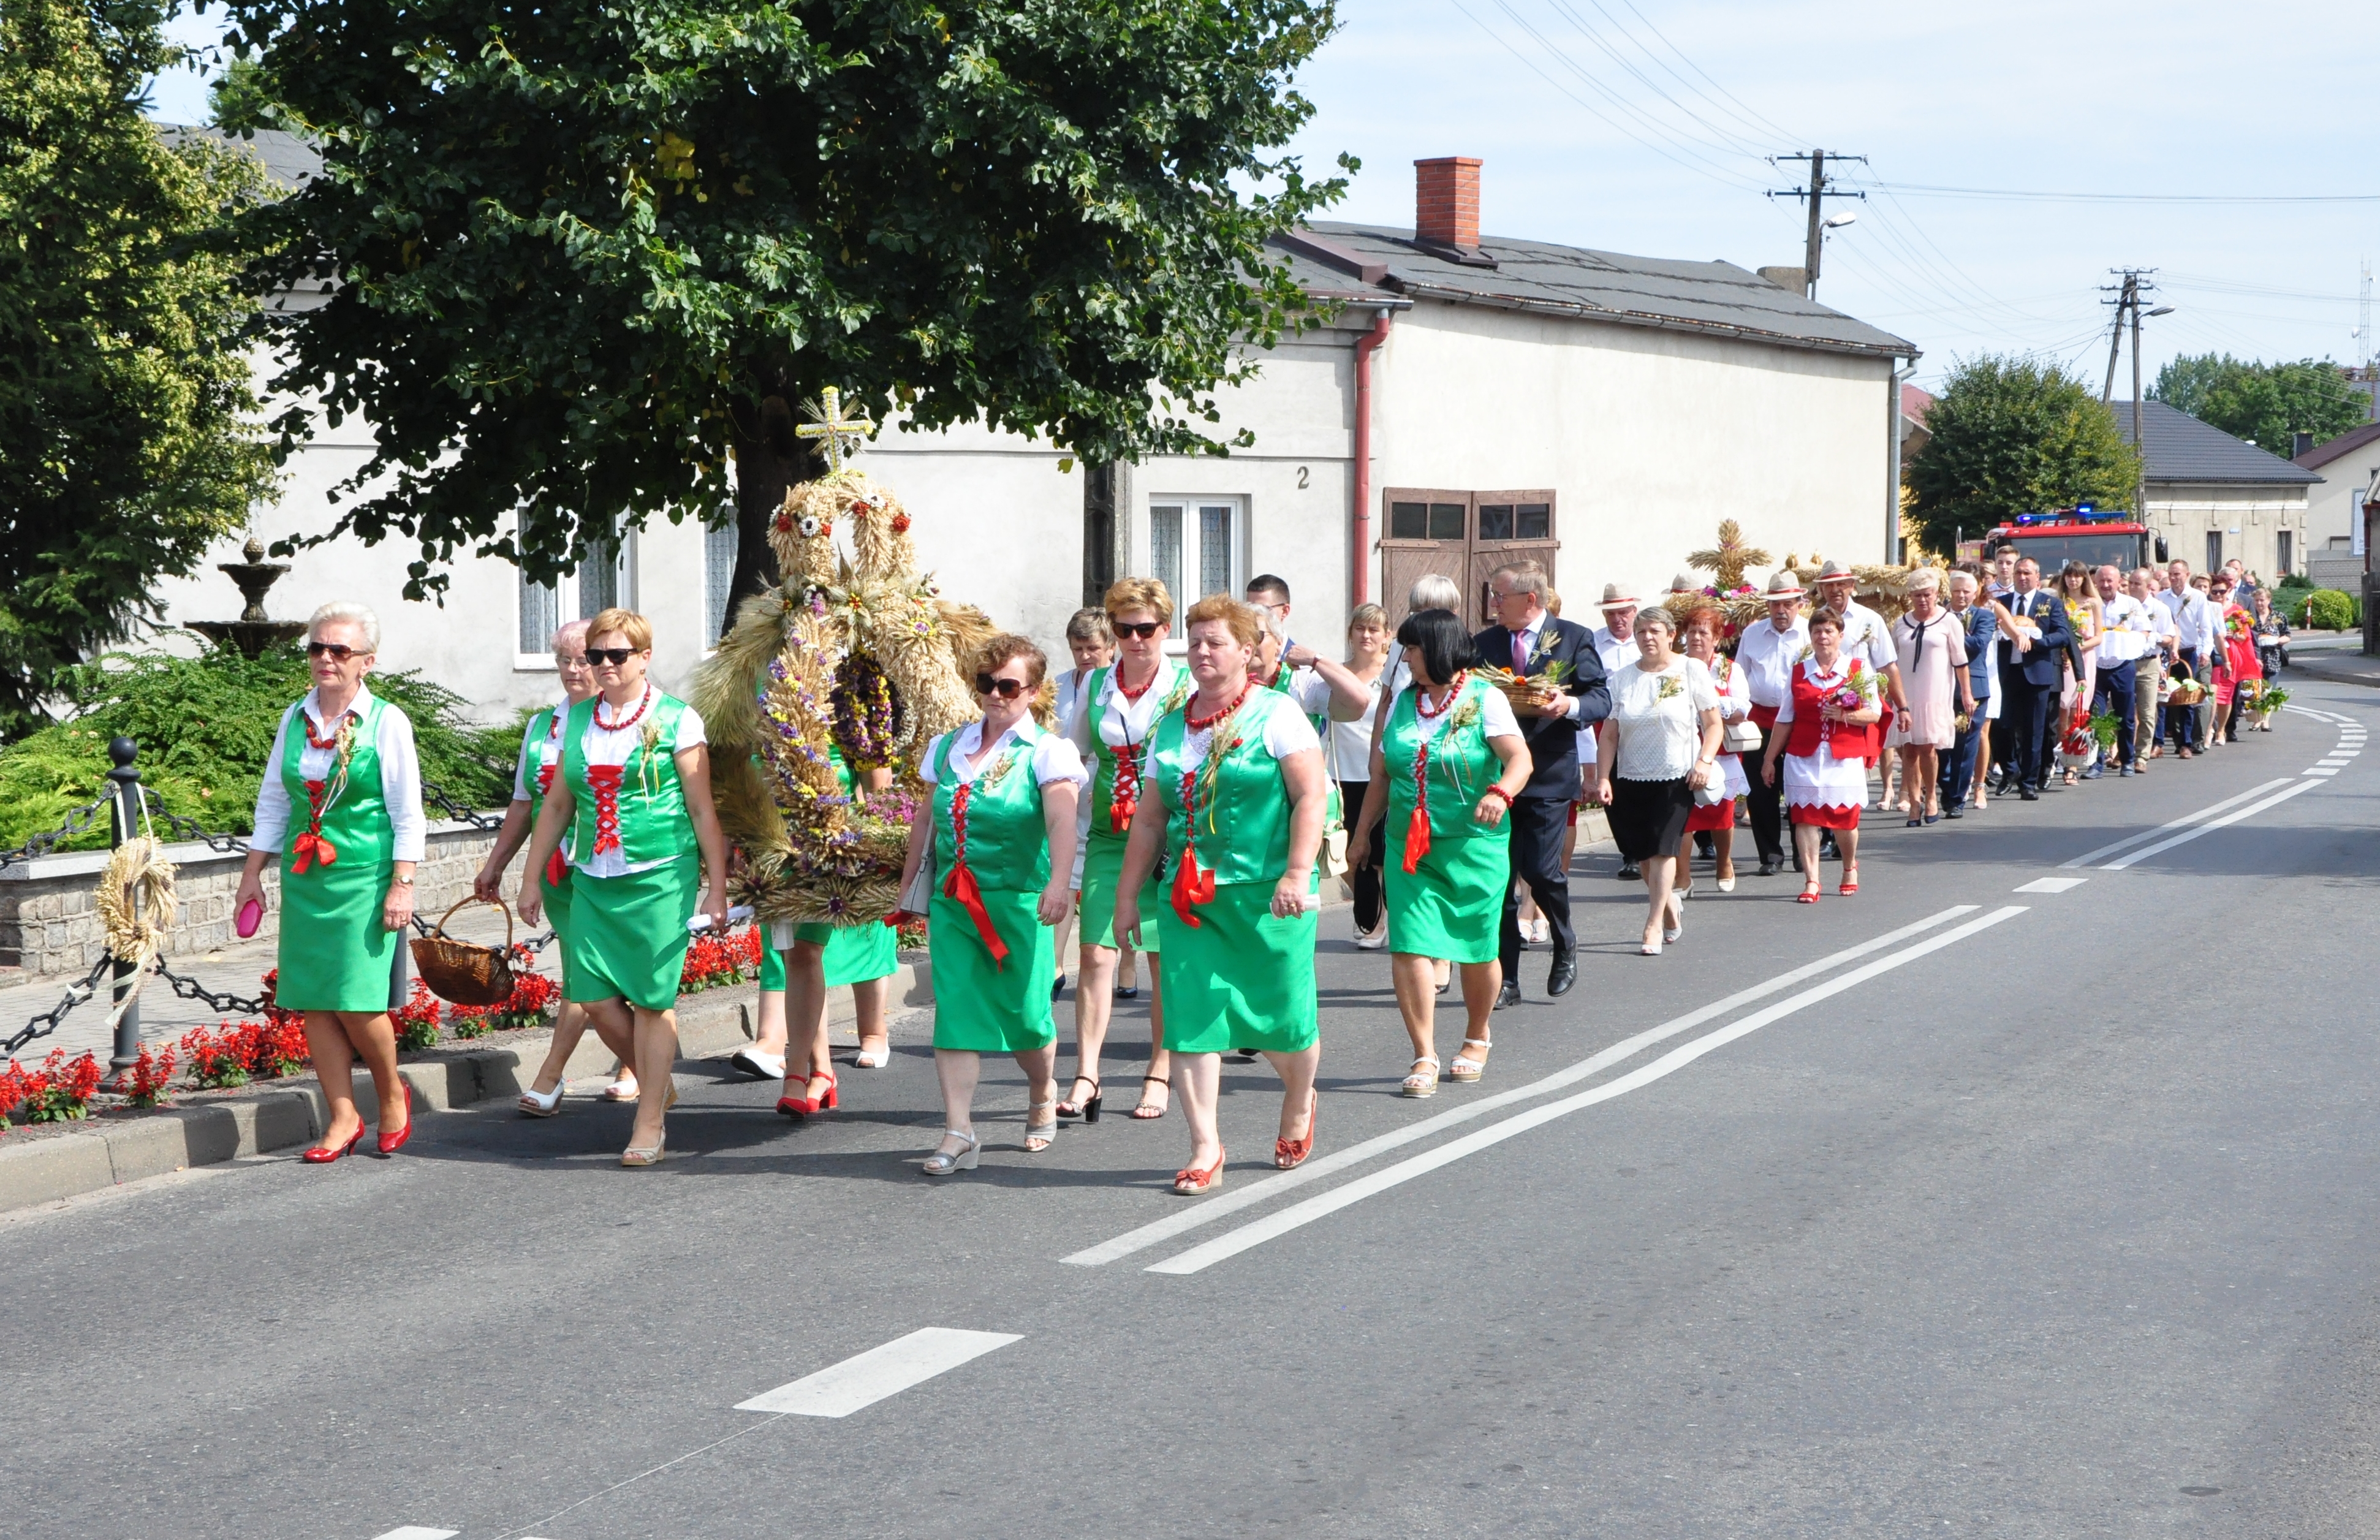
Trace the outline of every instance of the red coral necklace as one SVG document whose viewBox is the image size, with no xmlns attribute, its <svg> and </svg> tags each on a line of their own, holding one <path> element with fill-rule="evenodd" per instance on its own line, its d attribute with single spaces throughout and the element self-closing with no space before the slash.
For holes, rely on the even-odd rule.
<svg viewBox="0 0 2380 1540">
<path fill-rule="evenodd" d="M 606 701 L 600 695 L 596 697 L 593 711 L 593 724 L 597 729 L 606 732 L 625 731 L 641 720 L 650 706 L 655 692 L 649 684 L 640 697 L 635 711 L 623 721 L 605 722 L 603 715 Z"/>
</svg>

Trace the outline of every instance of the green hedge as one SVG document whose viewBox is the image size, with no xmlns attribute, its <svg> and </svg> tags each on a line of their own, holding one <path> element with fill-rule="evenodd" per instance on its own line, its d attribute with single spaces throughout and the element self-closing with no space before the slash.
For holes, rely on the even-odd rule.
<svg viewBox="0 0 2380 1540">
<path fill-rule="evenodd" d="M 2342 630 L 2351 628 L 2360 623 L 2360 605 L 2353 596 L 2337 589 L 2317 589 L 2308 595 L 2299 620 L 2291 623 L 2313 629 Z"/>
<path fill-rule="evenodd" d="M 306 659 L 290 646 L 251 661 L 230 649 L 212 649 L 196 659 L 156 654 L 111 654 L 70 672 L 62 691 L 68 717 L 0 749 L 0 849 L 15 849 L 104 793 L 110 739 L 128 734 L 139 744 L 141 776 L 162 806 L 216 832 L 249 832 L 257 788 L 282 712 L 311 686 Z M 423 776 L 460 802 L 480 809 L 508 801 L 518 727 L 479 728 L 462 719 L 463 698 L 411 672 L 371 674 L 372 692 L 405 710 L 414 725 Z M 60 848 L 103 848 L 104 823 L 92 833 Z"/>
</svg>

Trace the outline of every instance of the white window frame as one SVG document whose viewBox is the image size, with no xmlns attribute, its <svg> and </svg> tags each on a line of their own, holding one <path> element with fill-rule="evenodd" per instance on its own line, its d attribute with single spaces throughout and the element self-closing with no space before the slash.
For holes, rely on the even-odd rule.
<svg viewBox="0 0 2380 1540">
<path fill-rule="evenodd" d="M 1177 604 L 1172 639 L 1180 642 L 1184 634 L 1183 614 L 1208 591 L 1202 582 L 1181 581 L 1181 574 L 1200 570 L 1208 556 L 1199 536 L 1201 509 L 1228 509 L 1231 530 L 1223 563 L 1227 581 L 1222 590 L 1240 598 L 1247 580 L 1252 498 L 1241 493 L 1153 493 L 1135 501 L 1131 543 L 1135 574 L 1163 577 Z M 1176 573 L 1160 572 L 1155 535 L 1160 523 L 1159 509 L 1178 509 L 1183 534 Z"/>
<path fill-rule="evenodd" d="M 638 609 L 638 530 L 628 529 L 622 537 L 614 564 L 615 601 L 621 608 Z M 516 567 L 515 672 L 556 673 L 550 650 L 519 651 L 522 617 L 520 608 L 528 584 Z M 555 596 L 556 626 L 575 619 L 590 618 L 580 613 L 580 572 L 563 575 L 548 590 Z"/>
</svg>

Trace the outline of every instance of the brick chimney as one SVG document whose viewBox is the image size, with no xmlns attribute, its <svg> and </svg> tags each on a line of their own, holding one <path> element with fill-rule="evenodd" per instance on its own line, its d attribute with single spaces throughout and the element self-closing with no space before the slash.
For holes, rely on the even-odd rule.
<svg viewBox="0 0 2380 1540">
<path fill-rule="evenodd" d="M 1416 161 L 1416 240 L 1421 243 L 1450 247 L 1464 251 L 1475 250 L 1479 243 L 1480 158 L 1450 156 Z"/>
</svg>

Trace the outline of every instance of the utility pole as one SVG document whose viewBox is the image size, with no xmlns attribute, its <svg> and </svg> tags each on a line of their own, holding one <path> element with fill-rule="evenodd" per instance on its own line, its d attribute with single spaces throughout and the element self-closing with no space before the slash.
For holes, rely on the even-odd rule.
<svg viewBox="0 0 2380 1540">
<path fill-rule="evenodd" d="M 2115 294 L 2109 359 L 2103 386 L 2103 405 L 2111 401 L 2114 373 L 2129 321 L 2131 347 L 2131 437 L 2139 460 L 2132 512 L 2135 520 L 2146 524 L 2145 482 L 2145 452 L 2143 438 L 2143 367 L 2141 352 L 2141 328 L 2143 297 L 2156 289 L 2150 276 L 2155 270 L 2109 270 L 2119 281 L 2119 285 L 2102 286 L 2103 291 Z M 2154 314 L 2170 313 L 2161 307 Z"/>
<path fill-rule="evenodd" d="M 1824 235 L 1823 200 L 1828 198 L 1865 198 L 1864 191 L 1835 189 L 1825 171 L 1830 153 L 1820 148 L 1805 152 L 1771 157 L 1769 162 L 1807 161 L 1811 169 L 1809 188 L 1770 190 L 1767 196 L 1806 199 L 1808 203 L 1804 272 L 1806 297 L 1815 299 L 1820 268 Z M 1866 156 L 1847 155 L 1838 152 L 1830 157 L 1837 161 L 1854 160 L 1866 164 Z"/>
<path fill-rule="evenodd" d="M 2103 406 L 2112 400 L 2112 385 L 2122 343 L 2126 313 L 2136 307 L 2138 296 L 2137 275 L 2126 272 L 2116 302 L 2116 311 L 2111 332 L 2110 352 L 2103 385 Z M 2136 377 L 2134 396 L 2137 400 L 2138 392 Z M 2135 374 L 2137 378 L 2137 349 Z"/>
</svg>

